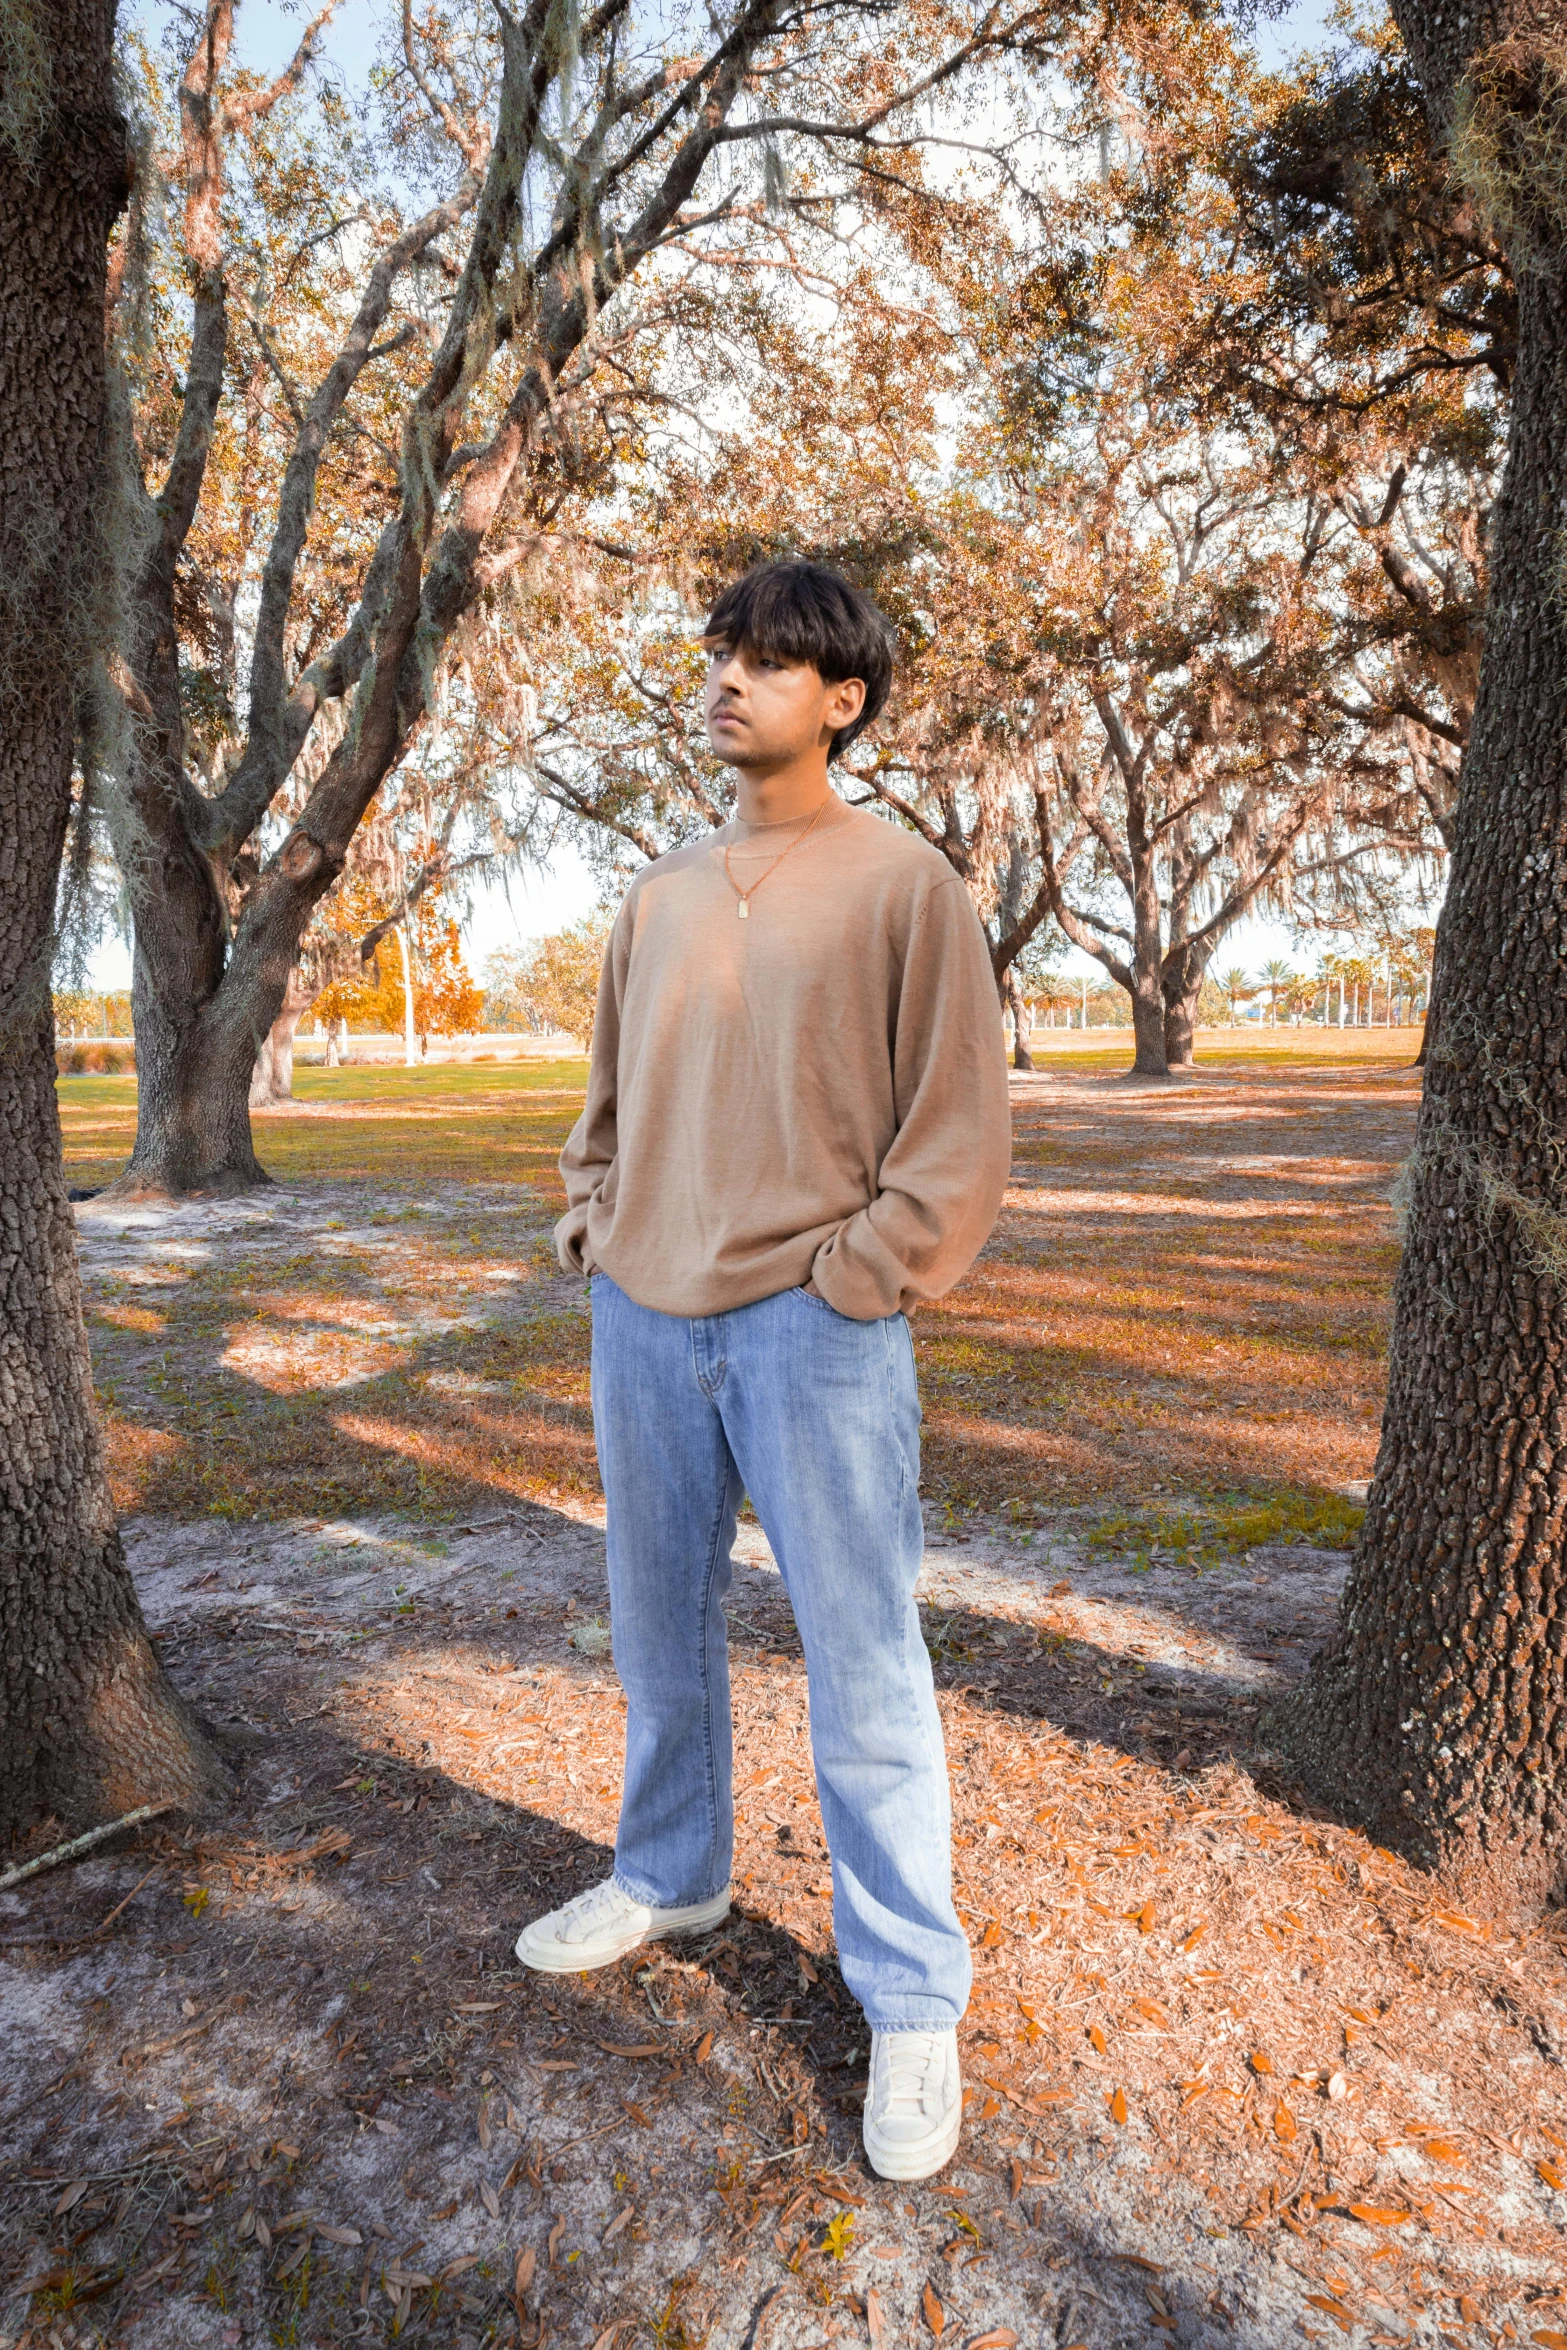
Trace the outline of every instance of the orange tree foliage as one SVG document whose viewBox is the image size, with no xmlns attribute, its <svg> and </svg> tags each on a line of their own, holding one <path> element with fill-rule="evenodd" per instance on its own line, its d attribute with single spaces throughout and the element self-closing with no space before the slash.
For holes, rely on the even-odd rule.
<svg viewBox="0 0 1567 2350">
<path fill-rule="evenodd" d="M 432 893 L 421 898 L 404 919 L 411 931 L 415 1031 L 422 1035 L 476 1034 L 483 1027 L 483 992 L 466 967 L 458 922 L 441 912 L 438 898 Z M 389 929 L 364 965 L 325 987 L 314 1001 L 313 1015 L 324 1026 L 341 1019 L 360 1032 L 399 1034 L 404 1028 L 405 994 L 401 952 Z M 350 936 L 364 935 L 386 919 L 388 910 L 371 885 L 360 882 L 343 893 L 342 919 Z"/>
</svg>

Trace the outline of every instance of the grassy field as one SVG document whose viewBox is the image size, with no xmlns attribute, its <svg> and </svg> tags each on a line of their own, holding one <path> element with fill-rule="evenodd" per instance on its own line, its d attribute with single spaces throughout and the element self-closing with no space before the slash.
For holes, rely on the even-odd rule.
<svg viewBox="0 0 1567 2350">
<path fill-rule="evenodd" d="M 1168 1540 L 1199 1543 L 1230 1518 L 1343 1539 L 1374 1456 L 1394 1241 L 1387 1195 L 1418 1099 L 1409 1033 L 1281 1031 L 1214 1035 L 1195 1081 L 1157 1089 L 1123 1084 L 1125 1040 L 1061 1036 L 1015 1089 L 1015 1181 L 995 1237 L 965 1283 L 914 1319 L 926 1403 L 926 1489 L 956 1511 L 1126 1502 L 1169 1513 Z M 562 1201 L 555 1156 L 581 1105 L 585 1065 L 569 1063 L 302 1072 L 294 1107 L 256 1119 L 259 1152 L 281 1187 L 267 1219 L 155 1260 L 88 1247 L 89 1319 L 121 1508 L 267 1515 L 296 1511 L 304 1489 L 324 1508 L 396 1507 L 449 1516 L 488 1492 L 532 1497 L 597 1491 L 587 1404 L 587 1328 L 580 1285 L 558 1274 L 548 1231 Z M 108 1181 L 129 1155 L 135 1079 L 79 1077 L 60 1082 L 68 1180 L 85 1188 Z"/>
</svg>

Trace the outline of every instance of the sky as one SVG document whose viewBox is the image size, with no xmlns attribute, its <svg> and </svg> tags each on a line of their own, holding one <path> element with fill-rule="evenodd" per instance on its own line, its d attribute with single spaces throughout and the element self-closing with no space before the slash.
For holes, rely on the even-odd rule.
<svg viewBox="0 0 1567 2350">
<path fill-rule="evenodd" d="M 545 867 L 477 891 L 464 930 L 465 951 L 476 975 L 489 954 L 516 947 L 575 923 L 598 904 L 599 883 L 575 848 L 563 841 Z M 237 61 L 260 71 L 276 72 L 292 53 L 311 14 L 298 0 L 241 0 L 235 16 Z M 350 99 L 364 97 L 378 41 L 377 26 L 386 21 L 386 0 L 342 0 L 322 53 Z M 1324 39 L 1330 0 L 1295 0 L 1295 4 L 1257 23 L 1254 38 L 1263 63 L 1274 66 Z M 1298 947 L 1290 925 L 1258 919 L 1237 924 L 1222 945 L 1220 962 L 1256 971 L 1273 958 L 1309 965 L 1315 955 Z M 91 966 L 90 985 L 112 991 L 130 985 L 130 959 L 127 945 L 117 937 L 102 941 Z M 126 7 L 124 21 L 141 24 L 156 41 L 174 13 L 164 4 Z M 1099 973 L 1091 959 L 1072 947 L 1061 966 L 1065 971 Z"/>
</svg>

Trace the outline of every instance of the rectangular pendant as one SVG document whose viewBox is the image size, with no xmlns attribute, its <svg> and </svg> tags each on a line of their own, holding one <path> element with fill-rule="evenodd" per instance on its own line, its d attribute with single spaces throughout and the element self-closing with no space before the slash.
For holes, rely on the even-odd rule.
<svg viewBox="0 0 1567 2350">
<path fill-rule="evenodd" d="M 748 920 L 748 900 L 742 896 L 737 902 L 737 915 L 740 920 Z"/>
</svg>

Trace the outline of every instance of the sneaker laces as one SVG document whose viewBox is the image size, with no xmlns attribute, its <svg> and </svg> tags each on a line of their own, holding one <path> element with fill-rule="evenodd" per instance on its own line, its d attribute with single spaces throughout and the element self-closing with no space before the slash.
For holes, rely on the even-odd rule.
<svg viewBox="0 0 1567 2350">
<path fill-rule="evenodd" d="M 900 2112 L 924 2115 L 927 2111 L 926 2098 L 941 2067 L 944 2045 L 941 2034 L 899 2033 L 880 2037 L 878 2047 L 879 2068 L 884 2094 L 876 2104 L 890 2118 Z"/>
<path fill-rule="evenodd" d="M 558 1914 L 560 1921 L 559 1939 L 566 1941 L 586 1938 L 598 1927 L 619 1917 L 631 1903 L 611 1878 L 586 1890 L 563 1905 Z"/>
</svg>

